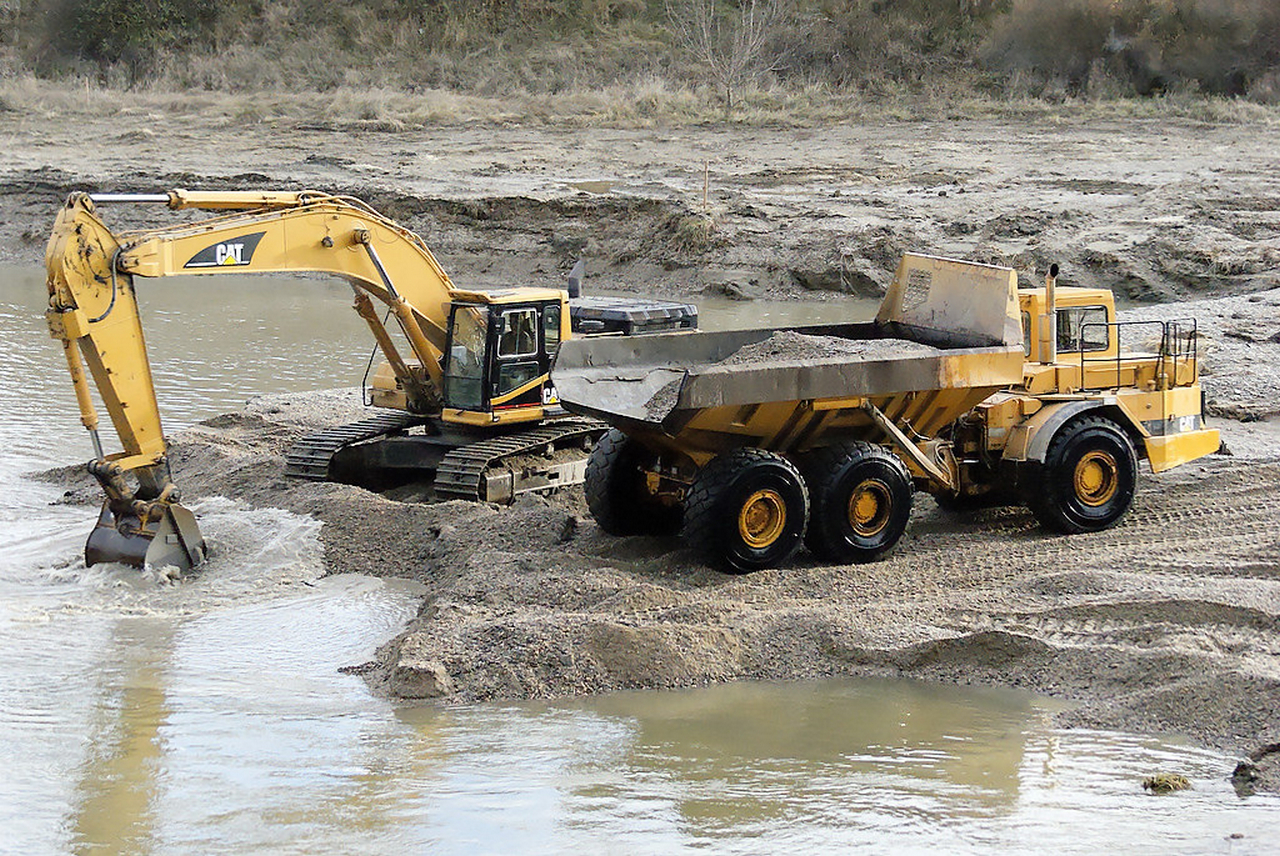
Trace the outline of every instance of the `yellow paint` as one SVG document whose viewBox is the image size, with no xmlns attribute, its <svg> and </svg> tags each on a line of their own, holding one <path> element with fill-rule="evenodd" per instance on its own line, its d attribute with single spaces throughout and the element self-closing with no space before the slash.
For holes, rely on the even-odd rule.
<svg viewBox="0 0 1280 856">
<path fill-rule="evenodd" d="M 494 407 L 500 406 L 521 396 L 536 388 L 541 387 L 549 378 L 549 374 L 544 374 L 531 380 L 509 392 L 497 397 L 491 398 L 490 403 Z"/>
<path fill-rule="evenodd" d="M 851 397 L 813 400 L 809 405 L 811 409 L 818 412 L 847 409 L 856 409 L 861 407 L 866 397 Z"/>
<path fill-rule="evenodd" d="M 493 294 L 487 292 L 453 289 L 452 300 L 456 303 L 476 303 L 499 306 L 532 302 L 554 302 L 565 297 L 565 292 L 555 289 L 531 287 L 509 288 Z"/>
<path fill-rule="evenodd" d="M 1091 450 L 1078 461 L 1073 474 L 1075 494 L 1084 504 L 1093 507 L 1102 507 L 1115 496 L 1119 485 L 1119 469 L 1117 459 L 1108 452 L 1100 450 Z"/>
<path fill-rule="evenodd" d="M 440 417 L 443 422 L 481 427 L 487 427 L 539 421 L 545 417 L 545 409 L 540 405 L 491 412 L 447 409 L 441 411 Z"/>
<path fill-rule="evenodd" d="M 864 537 L 869 537 L 879 534 L 888 523 L 891 514 L 892 500 L 887 486 L 878 479 L 867 479 L 858 485 L 851 493 L 848 505 L 848 519 L 855 532 Z"/>
<path fill-rule="evenodd" d="M 787 516 L 786 504 L 780 493 L 772 489 L 760 489 L 755 492 L 743 503 L 738 516 L 739 535 L 746 544 L 755 549 L 765 548 L 775 543 L 785 529 Z"/>
<path fill-rule="evenodd" d="M 1221 447 L 1221 440 L 1217 429 L 1203 429 L 1164 436 L 1146 438 L 1146 448 L 1152 470 L 1157 473 L 1214 453 Z"/>
<path fill-rule="evenodd" d="M 327 195 L 312 191 L 293 192 L 271 191 L 195 191 L 178 189 L 169 192 L 169 207 L 175 210 L 194 208 L 206 210 L 225 210 L 292 207 L 301 204 L 310 198 L 322 197 Z"/>
</svg>

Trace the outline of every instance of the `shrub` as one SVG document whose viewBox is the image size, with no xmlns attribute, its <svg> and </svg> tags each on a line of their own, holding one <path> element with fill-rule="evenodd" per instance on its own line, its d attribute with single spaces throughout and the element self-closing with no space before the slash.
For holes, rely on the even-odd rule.
<svg viewBox="0 0 1280 856">
<path fill-rule="evenodd" d="M 865 87 L 884 81 L 903 84 L 921 84 L 963 65 L 971 65 L 978 44 L 990 21 L 1003 8 L 992 0 L 849 0 L 818 3 L 796 19 L 793 27 L 780 31 L 772 44 L 779 57 L 776 66 L 782 76 L 822 82 L 838 87 Z"/>
<path fill-rule="evenodd" d="M 1085 91 L 1091 75 L 1108 74 L 1126 81 L 1136 94 L 1151 95 L 1175 87 L 1189 87 L 1213 94 L 1240 95 L 1280 62 L 1280 7 L 1272 0 L 1015 0 L 1012 11 L 998 22 L 986 45 L 986 57 L 1006 71 L 1028 70 L 1064 80 L 1070 92 Z"/>
</svg>

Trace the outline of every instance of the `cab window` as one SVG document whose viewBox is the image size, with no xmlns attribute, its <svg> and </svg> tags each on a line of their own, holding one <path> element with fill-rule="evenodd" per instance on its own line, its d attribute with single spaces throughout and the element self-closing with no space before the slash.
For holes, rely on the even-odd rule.
<svg viewBox="0 0 1280 856">
<path fill-rule="evenodd" d="M 458 306 L 454 311 L 451 346 L 446 362 L 445 381 L 449 406 L 462 409 L 479 408 L 483 405 L 484 359 L 489 316 L 487 308 L 480 306 Z"/>
<path fill-rule="evenodd" d="M 1024 356 L 1030 356 L 1032 347 L 1031 324 L 1031 317 L 1029 311 L 1022 311 L 1021 316 Z"/>
<path fill-rule="evenodd" d="M 497 379 L 494 388 L 494 396 L 500 396 L 513 391 L 540 376 L 540 370 L 537 362 L 519 362 L 500 365 Z"/>
<path fill-rule="evenodd" d="M 537 354 L 538 348 L 537 323 L 537 311 L 533 308 L 510 309 L 503 313 L 501 329 L 499 335 L 498 353 L 499 357 L 531 356 Z"/>
<path fill-rule="evenodd" d="M 554 356 L 560 342 L 561 311 L 559 306 L 546 306 L 543 315 L 543 323 L 545 352 L 550 356 Z"/>
<path fill-rule="evenodd" d="M 1059 352 L 1080 351 L 1104 351 L 1108 349 L 1110 329 L 1106 322 L 1108 321 L 1106 309 L 1100 306 L 1060 308 L 1057 311 L 1057 348 Z"/>
</svg>

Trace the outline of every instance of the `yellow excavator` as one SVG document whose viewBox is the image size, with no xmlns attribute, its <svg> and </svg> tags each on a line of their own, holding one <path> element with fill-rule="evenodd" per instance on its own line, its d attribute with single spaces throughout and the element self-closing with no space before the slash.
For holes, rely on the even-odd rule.
<svg viewBox="0 0 1280 856">
<path fill-rule="evenodd" d="M 171 475 L 134 287 L 134 277 L 273 272 L 321 272 L 347 279 L 355 293 L 354 309 L 367 323 L 385 360 L 372 379 L 369 401 L 387 414 L 309 435 L 287 457 L 287 473 L 308 478 L 330 478 L 336 466 L 434 472 L 437 494 L 497 502 L 583 480 L 587 450 L 606 428 L 600 423 L 565 413 L 548 371 L 559 344 L 577 331 L 627 334 L 696 326 L 696 310 L 687 305 L 602 297 L 571 301 L 568 290 L 529 287 L 474 292 L 456 288 L 422 239 L 355 198 L 315 192 L 175 191 L 153 194 L 72 194 L 58 214 L 46 252 L 49 330 L 63 345 L 83 422 L 91 436 L 96 457 L 88 466 L 107 496 L 85 548 L 86 561 L 190 568 L 205 559 L 206 547 L 192 512 L 182 506 Z M 215 212 L 213 216 L 160 228 L 115 233 L 98 217 L 97 204 L 150 204 Z M 104 455 L 89 385 L 90 375 L 119 438 L 123 451 Z"/>
</svg>

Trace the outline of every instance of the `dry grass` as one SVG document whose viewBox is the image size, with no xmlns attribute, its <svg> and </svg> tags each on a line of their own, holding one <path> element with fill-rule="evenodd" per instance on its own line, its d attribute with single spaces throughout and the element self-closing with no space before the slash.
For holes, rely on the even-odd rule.
<svg viewBox="0 0 1280 856">
<path fill-rule="evenodd" d="M 112 61 L 49 40 L 50 8 L 92 6 L 96 0 L 34 0 L 23 5 L 13 40 L 0 40 L 0 98 L 17 113 L 106 115 L 119 110 L 157 111 L 252 122 L 295 122 L 389 131 L 446 123 L 519 123 L 633 127 L 718 123 L 810 126 L 850 120 L 910 121 L 925 118 L 1061 116 L 1185 118 L 1208 122 L 1274 122 L 1280 99 L 1280 70 L 1271 41 L 1274 0 L 1236 0 L 1256 18 L 1254 34 L 1236 33 L 1226 42 L 1273 66 L 1250 77 L 1249 101 L 1203 95 L 1188 75 L 1163 74 L 1159 97 L 1140 99 L 1120 59 L 1133 55 L 1105 48 L 1116 21 L 1137 33 L 1127 44 L 1159 46 L 1169 68 L 1218 43 L 1194 39 L 1151 11 L 1171 7 L 1162 0 L 1019 0 L 957 4 L 956 0 L 849 0 L 843 3 L 796 0 L 770 33 L 758 71 L 735 84 L 732 107 L 706 67 L 679 47 L 672 9 L 706 0 L 583 0 L 575 5 L 545 0 L 458 0 L 450 3 L 410 4 L 395 0 L 333 6 L 320 0 L 286 0 L 265 4 L 234 0 L 218 5 L 214 18 L 227 25 L 188 39 L 159 33 L 143 64 Z M 1072 41 L 1042 21 L 1070 20 L 1081 10 Z M 1074 69 L 1053 51 L 1065 45 L 1070 58 L 1086 56 L 1084 69 Z M 1214 8 L 1218 0 L 1181 0 L 1189 9 Z M 1141 29 L 1157 17 L 1166 30 Z M 52 83 L 32 78 L 35 68 Z M 177 4 L 204 9 L 196 0 Z"/>
<path fill-rule="evenodd" d="M 1124 119 L 1181 119 L 1216 124 L 1280 125 L 1280 105 L 1178 92 L 1156 98 L 1116 97 L 985 97 L 960 87 L 954 92 L 921 93 L 907 87 L 880 86 L 875 92 L 845 91 L 814 84 L 793 87 L 774 84 L 743 89 L 739 106 L 727 116 L 718 93 L 708 88 L 674 84 L 652 75 L 634 82 L 551 93 L 511 92 L 503 97 L 474 95 L 439 89 L 411 92 L 383 87 L 342 85 L 324 92 L 275 89 L 231 92 L 172 88 L 158 84 L 126 90 L 83 77 L 52 82 L 27 75 L 0 77 L 0 122 L 35 117 L 50 120 L 79 116 L 104 117 L 154 114 L 195 118 L 220 124 L 268 123 L 305 124 L 368 131 L 400 131 L 438 125 L 470 123 L 551 125 L 633 128 L 715 124 L 814 126 L 850 121 L 905 121 L 1003 117 L 1054 121 Z"/>
</svg>

